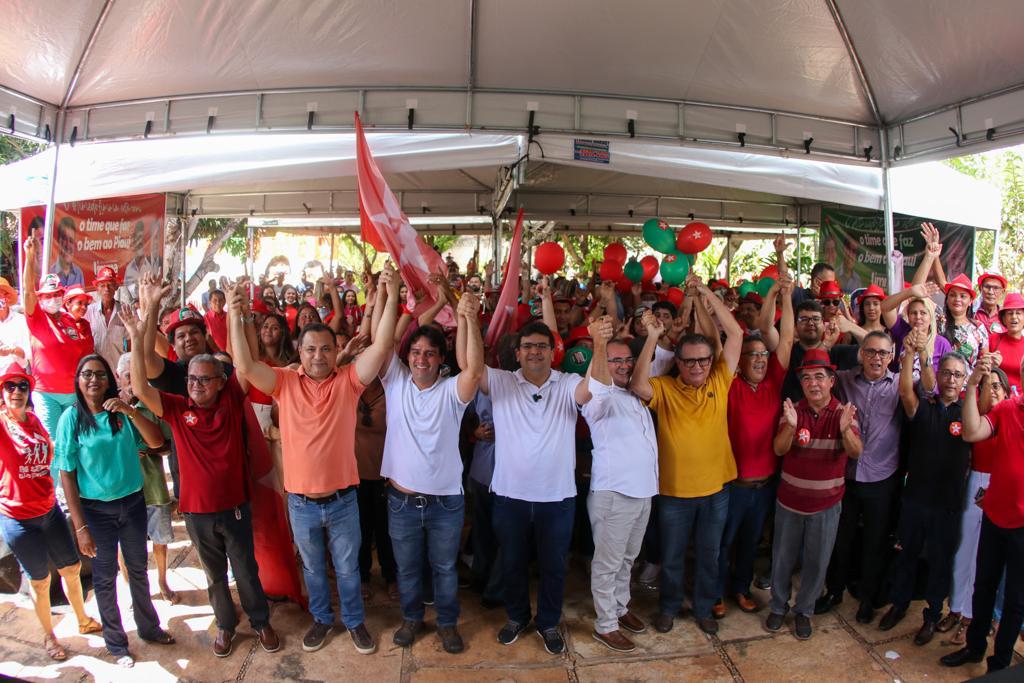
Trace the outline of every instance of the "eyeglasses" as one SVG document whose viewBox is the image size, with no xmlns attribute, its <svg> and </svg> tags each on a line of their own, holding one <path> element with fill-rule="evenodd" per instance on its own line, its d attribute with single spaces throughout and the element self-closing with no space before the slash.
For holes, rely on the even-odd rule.
<svg viewBox="0 0 1024 683">
<path fill-rule="evenodd" d="M 840 305 L 843 299 L 820 299 L 821 306 L 831 306 L 835 307 Z"/>
<path fill-rule="evenodd" d="M 965 373 L 957 371 L 952 371 L 943 369 L 939 371 L 938 375 L 942 378 L 947 379 L 952 378 L 958 380 L 958 381 L 963 379 L 967 376 Z"/>
<path fill-rule="evenodd" d="M 29 391 L 30 387 L 30 383 L 24 380 L 19 382 L 11 381 L 5 381 L 3 384 L 4 391 L 11 393 L 18 391 L 25 393 Z"/>
<path fill-rule="evenodd" d="M 108 378 L 108 373 L 103 370 L 96 371 L 87 369 L 80 372 L 80 377 L 88 381 L 94 379 L 99 380 L 103 380 Z"/>
<path fill-rule="evenodd" d="M 864 355 L 866 357 L 871 359 L 876 358 L 883 358 L 887 357 L 892 353 L 891 350 L 885 349 L 866 348 L 862 348 L 861 351 Z"/>
<path fill-rule="evenodd" d="M 679 361 L 687 368 L 692 368 L 698 365 L 703 368 L 710 366 L 712 360 L 712 356 L 706 356 L 708 357 L 692 358 L 680 358 Z"/>
<path fill-rule="evenodd" d="M 771 355 L 769 351 L 749 351 L 741 354 L 745 356 L 750 356 L 756 359 L 759 358 L 766 358 Z"/>
<path fill-rule="evenodd" d="M 631 355 L 630 357 L 622 357 L 608 358 L 608 363 L 615 365 L 629 365 L 634 364 L 635 360 Z"/>
<path fill-rule="evenodd" d="M 551 349 L 553 347 L 547 343 L 532 343 L 524 342 L 519 345 L 520 350 L 526 351 L 528 352 L 533 350 L 544 351 Z"/>
<path fill-rule="evenodd" d="M 212 381 L 219 378 L 218 376 L 201 376 L 187 375 L 187 385 L 197 385 L 201 387 L 205 387 Z"/>
<path fill-rule="evenodd" d="M 823 322 L 823 318 L 819 316 L 799 316 L 796 320 L 798 324 L 809 324 L 807 323 L 816 324 Z"/>
<path fill-rule="evenodd" d="M 1005 288 L 1000 285 L 982 285 L 982 291 L 994 292 L 1003 291 Z"/>
</svg>

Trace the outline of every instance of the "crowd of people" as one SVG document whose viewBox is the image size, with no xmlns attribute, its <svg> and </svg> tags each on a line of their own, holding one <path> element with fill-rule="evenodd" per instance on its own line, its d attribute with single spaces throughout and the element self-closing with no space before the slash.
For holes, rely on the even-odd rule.
<svg viewBox="0 0 1024 683">
<path fill-rule="evenodd" d="M 486 609 L 505 608 L 497 640 L 509 646 L 531 631 L 551 655 L 565 651 L 560 623 L 570 555 L 589 568 L 595 639 L 615 652 L 631 652 L 648 627 L 669 633 L 686 606 L 701 630 L 713 636 L 730 609 L 765 613 L 764 629 L 811 638 L 814 618 L 855 595 L 859 621 L 887 630 L 903 620 L 915 596 L 927 601 L 915 645 L 948 631 L 955 648 L 940 660 L 949 667 L 983 660 L 995 627 L 990 671 L 1008 666 L 1024 617 L 1024 406 L 1020 394 L 1024 339 L 1024 301 L 997 272 L 946 280 L 937 230 L 924 223 L 926 251 L 912 282 L 892 295 L 875 285 L 845 296 L 829 263 L 815 264 L 807 288 L 787 271 L 784 239 L 776 240 L 778 279 L 764 297 L 691 275 L 681 288 L 541 277 L 522 290 L 508 327 L 487 346 L 482 331 L 502 319 L 491 277 L 450 263 L 448 277 L 433 276 L 437 300 L 409 291 L 394 268 L 294 287 L 282 281 L 211 284 L 202 308 L 163 308 L 169 287 L 148 272 L 139 278 L 136 301 L 117 302 L 118 273 L 101 269 L 94 294 L 38 272 L 35 238 L 26 240 L 22 292 L 0 280 L 0 528 L 28 578 L 49 657 L 68 656 L 51 629 L 48 564 L 56 566 L 82 633 L 101 631 L 108 651 L 125 667 L 133 664 L 116 597 L 119 562 L 128 583 L 139 639 L 172 645 L 155 612 L 146 571 L 150 540 L 163 600 L 179 599 L 166 582 L 166 551 L 178 511 L 205 572 L 217 629 L 213 653 L 230 656 L 239 622 L 230 589 L 229 566 L 242 608 L 265 651 L 283 647 L 270 619 L 249 454 L 255 434 L 274 456 L 272 473 L 294 545 L 277 550 L 300 561 L 311 622 L 300 643 L 304 651 L 318 651 L 334 633 L 331 575 L 337 587 L 339 615 L 358 653 L 373 654 L 377 638 L 366 628 L 364 603 L 374 595 L 373 552 L 389 597 L 401 605 L 393 643 L 409 647 L 424 631 L 430 605 L 442 649 L 455 655 L 465 649 L 459 630 L 460 586 L 474 590 Z M 79 556 L 90 556 L 100 624 L 83 609 Z M 658 591 L 658 612 L 647 620 L 630 607 L 634 588 Z M 539 573 L 535 606 L 530 593 L 531 567 Z M 767 605 L 751 591 L 754 585 L 771 590 Z"/>
</svg>

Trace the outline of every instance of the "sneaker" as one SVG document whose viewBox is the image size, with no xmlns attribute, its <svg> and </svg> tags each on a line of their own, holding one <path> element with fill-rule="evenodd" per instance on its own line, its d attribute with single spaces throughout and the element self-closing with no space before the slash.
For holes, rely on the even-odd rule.
<svg viewBox="0 0 1024 683">
<path fill-rule="evenodd" d="M 565 643 L 563 638 L 557 627 L 552 627 L 547 629 L 537 631 L 538 635 L 542 638 L 545 650 L 550 654 L 554 655 L 558 655 L 563 653 L 565 649 Z"/>
<path fill-rule="evenodd" d="M 511 645 L 517 640 L 522 632 L 526 629 L 528 624 L 520 624 L 510 619 L 499 632 L 497 636 L 498 642 L 504 645 Z"/>
<path fill-rule="evenodd" d="M 116 661 L 117 665 L 123 668 L 133 668 L 135 661 L 131 655 L 126 654 L 119 657 Z"/>
<path fill-rule="evenodd" d="M 778 614 L 774 612 L 769 614 L 764 624 L 765 629 L 770 632 L 778 632 L 784 624 L 785 616 L 784 614 Z"/>
<path fill-rule="evenodd" d="M 400 647 L 406 647 L 410 646 L 414 643 L 416 636 L 423 628 L 423 621 L 403 619 L 401 626 L 395 632 L 393 638 L 394 644 Z"/>
<path fill-rule="evenodd" d="M 459 633 L 456 626 L 439 626 L 436 631 L 442 642 L 442 646 L 445 651 L 450 654 L 458 654 L 463 652 L 465 648 L 463 639 Z"/>
<path fill-rule="evenodd" d="M 353 642 L 356 650 L 361 654 L 367 655 L 375 653 L 377 647 L 375 642 L 363 623 L 356 627 L 349 630 Z"/>
<path fill-rule="evenodd" d="M 634 643 L 619 630 L 616 630 L 609 633 L 603 634 L 594 631 L 592 634 L 593 638 L 615 652 L 621 652 L 623 653 L 635 651 L 636 647 Z"/>
<path fill-rule="evenodd" d="M 303 638 L 302 645 L 303 650 L 307 652 L 311 652 L 319 650 L 325 643 L 327 637 L 332 630 L 333 626 L 314 621 L 311 626 Z"/>
<path fill-rule="evenodd" d="M 795 616 L 795 626 L 794 631 L 795 635 L 798 640 L 806 640 L 810 638 L 812 634 L 812 627 L 810 619 L 805 615 L 798 613 Z"/>
<path fill-rule="evenodd" d="M 754 582 L 754 586 L 759 589 L 764 590 L 769 590 L 771 587 L 771 581 L 770 574 L 765 574 L 763 575 L 759 575 L 755 578 Z"/>
</svg>

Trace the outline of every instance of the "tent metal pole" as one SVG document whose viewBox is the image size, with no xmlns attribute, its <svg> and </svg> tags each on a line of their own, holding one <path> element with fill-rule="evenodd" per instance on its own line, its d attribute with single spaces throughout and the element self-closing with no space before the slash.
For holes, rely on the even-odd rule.
<svg viewBox="0 0 1024 683">
<path fill-rule="evenodd" d="M 501 232 L 499 218 L 492 216 L 492 228 L 491 232 L 493 265 L 492 270 L 491 286 L 495 288 L 500 287 L 502 274 L 501 251 L 500 246 Z"/>
<path fill-rule="evenodd" d="M 186 300 L 187 298 L 185 289 L 187 281 L 187 268 L 186 263 L 188 235 L 189 229 L 195 219 L 194 217 L 184 221 L 182 229 L 181 244 L 181 299 L 180 303 L 182 308 L 186 308 Z"/>
<path fill-rule="evenodd" d="M 884 235 L 885 239 L 887 284 L 890 295 L 895 293 L 895 285 L 896 281 L 895 264 L 892 257 L 895 246 L 890 176 L 891 164 L 889 153 L 888 131 L 883 127 L 880 131 L 883 195 Z"/>
<path fill-rule="evenodd" d="M 329 271 L 332 277 L 334 272 L 334 265 L 335 243 L 335 234 L 332 232 L 330 242 L 330 248 Z"/>
<path fill-rule="evenodd" d="M 251 301 L 255 296 L 255 283 L 256 279 L 254 271 L 254 228 L 247 224 L 247 246 L 246 269 L 249 279 L 249 295 Z"/>
<path fill-rule="evenodd" d="M 48 273 L 50 264 L 50 255 L 53 243 L 53 230 L 55 210 L 55 195 L 61 144 L 64 134 L 64 128 L 66 121 L 66 112 L 62 108 L 58 113 L 57 130 L 59 131 L 54 150 L 54 157 L 50 180 L 50 191 L 44 221 L 44 242 L 42 248 L 42 254 L 41 271 L 38 275 L 42 276 Z M 28 284 L 35 287 L 40 283 L 22 283 L 22 288 Z"/>
</svg>

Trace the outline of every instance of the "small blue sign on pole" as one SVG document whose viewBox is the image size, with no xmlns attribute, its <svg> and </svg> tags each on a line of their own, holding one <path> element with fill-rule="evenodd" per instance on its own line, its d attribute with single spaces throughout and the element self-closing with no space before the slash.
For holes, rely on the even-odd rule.
<svg viewBox="0 0 1024 683">
<path fill-rule="evenodd" d="M 574 160 L 593 163 L 606 164 L 610 164 L 610 142 L 606 140 L 574 139 L 573 148 Z"/>
</svg>

